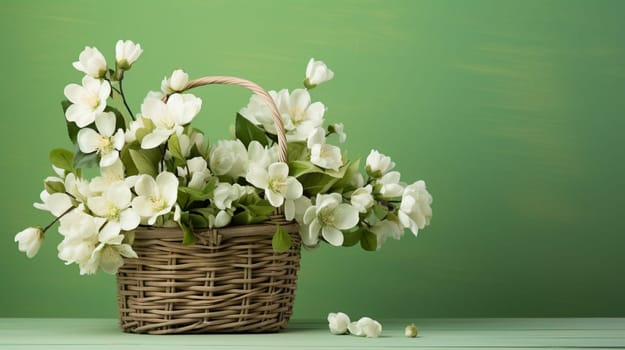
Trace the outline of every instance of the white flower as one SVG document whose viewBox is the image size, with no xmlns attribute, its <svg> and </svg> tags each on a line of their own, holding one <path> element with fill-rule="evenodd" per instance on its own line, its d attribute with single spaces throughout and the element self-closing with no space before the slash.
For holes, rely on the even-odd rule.
<svg viewBox="0 0 625 350">
<path fill-rule="evenodd" d="M 215 219 L 214 223 L 214 227 L 218 228 L 227 226 L 230 222 L 232 217 L 232 215 L 225 210 L 220 210 L 216 216 Z"/>
<path fill-rule="evenodd" d="M 80 264 L 81 274 L 92 273 L 87 265 L 98 243 L 98 234 L 101 227 L 105 223 L 106 219 L 94 217 L 85 213 L 82 206 L 72 211 L 60 219 L 59 233 L 64 236 L 63 240 L 58 246 L 58 257 L 68 265 L 72 263 Z"/>
<path fill-rule="evenodd" d="M 315 144 L 325 144 L 326 142 L 326 138 L 325 131 L 322 127 L 318 127 L 314 129 L 313 129 L 309 135 L 307 137 L 307 146 L 310 150 Z"/>
<path fill-rule="evenodd" d="M 382 327 L 380 323 L 368 317 L 363 317 L 356 322 L 349 323 L 348 329 L 350 333 L 357 336 L 361 336 L 371 338 L 378 338 L 382 331 Z"/>
<path fill-rule="evenodd" d="M 119 159 L 119 153 L 124 145 L 125 141 L 124 132 L 120 127 L 115 133 L 116 118 L 114 113 L 110 112 L 104 112 L 96 115 L 95 122 L 98 132 L 90 128 L 84 128 L 79 131 L 77 137 L 78 146 L 83 153 L 88 153 L 97 152 L 100 156 L 100 166 L 104 167 L 112 165 L 115 161 Z"/>
<path fill-rule="evenodd" d="M 278 146 L 276 145 L 270 148 L 264 146 L 259 142 L 254 140 L 249 143 L 248 148 L 248 167 L 250 168 L 255 167 L 266 168 L 273 163 L 278 162 Z"/>
<path fill-rule="evenodd" d="M 312 163 L 322 168 L 328 169 L 337 170 L 342 166 L 342 157 L 340 148 L 325 143 L 325 129 L 318 127 L 311 132 L 307 138 L 307 145 L 311 151 L 311 163 Z"/>
<path fill-rule="evenodd" d="M 121 180 L 110 185 L 101 196 L 89 197 L 87 204 L 90 210 L 96 215 L 107 219 L 107 222 L 101 231 L 112 232 L 119 234 L 120 230 L 129 231 L 134 229 L 140 224 L 140 216 L 130 207 L 131 203 L 132 194 L 129 187 Z"/>
<path fill-rule="evenodd" d="M 416 237 L 418 230 L 423 228 L 427 225 L 429 225 L 432 215 L 431 202 L 432 204 L 432 196 L 427 191 L 425 182 L 421 180 L 406 187 L 402 196 L 402 199 L 398 213 L 399 220 L 403 226 L 410 229 Z"/>
<path fill-rule="evenodd" d="M 349 324 L 350 324 L 350 320 L 349 316 L 341 312 L 336 313 L 329 313 L 327 318 L 329 325 L 330 333 L 338 335 L 347 333 L 347 329 Z"/>
<path fill-rule="evenodd" d="M 162 172 L 155 179 L 148 175 L 139 175 L 135 185 L 135 191 L 138 195 L 132 201 L 132 206 L 135 210 L 137 214 L 144 218 L 148 218 L 147 223 L 152 226 L 159 216 L 170 212 L 176 202 L 178 187 L 178 180 L 174 174 L 167 172 Z"/>
<path fill-rule="evenodd" d="M 342 165 L 342 161 L 341 150 L 337 146 L 326 144 L 315 144 L 311 149 L 311 163 L 312 163 L 322 168 L 329 169 L 337 171 Z"/>
<path fill-rule="evenodd" d="M 206 154 L 206 149 L 207 147 L 205 143 L 205 139 L 203 134 L 199 132 L 192 132 L 190 136 L 184 134 L 178 135 L 179 142 L 181 150 L 182 155 L 186 158 L 190 156 L 193 146 L 196 146 L 200 153 L 201 154 Z"/>
<path fill-rule="evenodd" d="M 74 122 L 80 129 L 94 122 L 96 115 L 104 111 L 106 107 L 106 101 L 110 94 L 111 90 L 110 84 L 105 80 L 101 80 L 95 79 L 89 76 L 85 76 L 82 80 L 82 86 L 77 84 L 68 84 L 64 90 L 64 94 L 72 104 L 68 108 L 65 112 L 65 116 L 68 121 Z"/>
<path fill-rule="evenodd" d="M 189 79 L 188 74 L 181 69 L 177 69 L 173 71 L 173 72 L 170 78 L 164 77 L 164 78 L 161 84 L 161 90 L 166 94 L 170 94 L 175 92 L 179 92 L 183 91 L 188 83 Z"/>
<path fill-rule="evenodd" d="M 270 165 L 267 170 L 259 167 L 251 168 L 247 175 L 246 180 L 258 188 L 265 190 L 265 197 L 273 207 L 280 207 L 284 202 L 285 208 L 285 218 L 288 220 L 293 220 L 295 213 L 295 206 L 293 201 L 302 195 L 303 191 L 302 185 L 294 177 L 288 176 L 289 170 L 287 163 L 277 162 Z"/>
<path fill-rule="evenodd" d="M 276 134 L 275 124 L 274 123 L 271 112 L 264 99 L 260 95 L 254 94 L 250 98 L 248 105 L 240 110 L 239 113 L 240 114 L 251 122 L 256 125 L 261 125 L 268 133 Z M 270 94 L 273 98 L 275 102 L 276 91 L 269 91 Z"/>
<path fill-rule="evenodd" d="M 338 135 L 340 144 L 341 143 L 344 143 L 346 140 L 347 136 L 345 132 L 344 131 L 344 124 L 342 123 L 337 123 L 332 125 L 332 128 L 337 135 Z"/>
<path fill-rule="evenodd" d="M 367 186 L 359 188 L 354 191 L 351 196 L 351 203 L 353 207 L 357 209 L 361 213 L 365 213 L 374 203 L 374 199 L 372 195 L 371 196 L 372 190 L 372 185 L 367 185 Z"/>
<path fill-rule="evenodd" d="M 105 226 L 100 232 L 97 237 L 99 243 L 92 252 L 89 258 L 85 263 L 81 264 L 81 274 L 93 274 L 100 268 L 105 272 L 114 275 L 123 264 L 123 257 L 134 258 L 138 257 L 132 248 L 130 244 L 123 243 L 125 236 L 118 233 L 112 230 L 107 230 Z"/>
<path fill-rule="evenodd" d="M 311 100 L 309 92 L 305 89 L 296 89 L 291 94 L 285 89 L 275 93 L 271 94 L 275 101 L 282 118 L 286 131 L 287 140 L 292 141 L 304 141 L 311 133 L 316 128 L 322 126 L 325 107 L 321 102 L 316 102 L 311 104 Z"/>
<path fill-rule="evenodd" d="M 120 39 L 116 44 L 115 52 L 116 62 L 117 66 L 123 70 L 127 70 L 131 68 L 132 64 L 136 61 L 143 51 L 140 44 L 136 44 L 129 40 L 124 41 Z"/>
<path fill-rule="evenodd" d="M 368 156 L 366 160 L 366 170 L 369 175 L 373 177 L 377 178 L 382 176 L 394 168 L 395 164 L 391 159 L 391 158 L 380 153 L 376 150 L 372 150 Z"/>
<path fill-rule="evenodd" d="M 41 191 L 40 197 L 43 203 L 34 203 L 34 207 L 38 209 L 48 211 L 56 217 L 60 216 L 70 208 L 73 206 L 70 197 L 65 193 L 59 193 L 61 192 L 50 194 L 45 191 Z"/>
<path fill-rule="evenodd" d="M 380 249 L 383 244 L 387 238 L 391 237 L 394 239 L 398 240 L 403 236 L 404 230 L 400 223 L 394 220 L 383 220 L 373 225 L 370 229 L 376 236 L 377 240 L 377 249 Z"/>
<path fill-rule="evenodd" d="M 294 216 L 295 220 L 297 221 L 300 226 L 304 226 L 304 217 L 306 210 L 312 206 L 312 202 L 311 199 L 305 196 L 300 196 L 300 197 L 294 200 L 295 211 Z"/>
<path fill-rule="evenodd" d="M 90 191 L 94 194 L 98 194 L 103 192 L 112 184 L 116 182 L 121 181 L 125 182 L 129 188 L 134 187 L 136 180 L 136 176 L 125 177 L 124 167 L 121 159 L 117 159 L 111 166 L 100 167 L 100 176 L 93 178 L 89 184 Z"/>
<path fill-rule="evenodd" d="M 320 231 L 324 239 L 334 246 L 339 246 L 343 244 L 344 237 L 341 231 L 353 228 L 359 222 L 358 210 L 348 204 L 343 204 L 341 194 L 335 193 L 324 195 L 318 194 L 316 200 L 315 205 L 307 209 L 304 216 L 304 223 L 309 226 L 309 230 L 308 234 L 302 237 L 306 245 L 316 245 Z"/>
<path fill-rule="evenodd" d="M 317 85 L 330 80 L 334 77 L 334 73 L 329 69 L 323 61 L 317 61 L 311 58 L 307 66 L 306 70 L 306 74 L 305 85 L 309 88 L 313 88 Z"/>
<path fill-rule="evenodd" d="M 130 122 L 126 131 L 125 134 L 126 143 L 131 143 L 135 141 L 142 141 L 138 139 L 137 132 L 142 129 L 146 128 L 143 118 L 141 114 L 138 114 L 136 119 L 131 121 Z"/>
<path fill-rule="evenodd" d="M 246 176 L 248 168 L 248 156 L 246 148 L 240 140 L 220 140 L 212 149 L 210 153 L 209 160 L 210 168 L 214 174 L 219 176 L 224 175 L 228 175 L 234 178 Z"/>
<path fill-rule="evenodd" d="M 107 68 L 106 60 L 102 54 L 97 48 L 93 47 L 85 47 L 85 49 L 81 52 L 79 56 L 79 60 L 73 63 L 74 68 L 84 73 L 93 78 L 100 79 L 106 74 Z"/>
<path fill-rule="evenodd" d="M 93 196 L 93 192 L 90 188 L 90 183 L 88 180 L 78 177 L 73 173 L 71 173 L 66 176 L 65 182 L 65 186 L 66 192 L 74 197 L 74 199 L 78 200 L 79 202 L 86 203 L 89 197 Z"/>
<path fill-rule="evenodd" d="M 16 234 L 14 241 L 18 243 L 18 247 L 19 251 L 26 253 L 27 257 L 30 258 L 34 257 L 38 252 L 43 241 L 43 230 L 39 228 L 30 227 Z"/>
<path fill-rule="evenodd" d="M 232 206 L 232 202 L 240 198 L 244 191 L 243 187 L 237 184 L 232 185 L 228 183 L 219 183 L 216 187 L 214 191 L 214 197 L 213 201 L 215 205 L 218 209 L 223 210 L 230 209 Z"/>
<path fill-rule="evenodd" d="M 404 190 L 404 188 L 400 182 L 399 183 L 401 175 L 398 171 L 393 171 L 386 174 L 380 179 L 376 183 L 379 187 L 379 191 L 380 195 L 384 198 L 391 198 L 401 196 Z"/>
<path fill-rule="evenodd" d="M 178 176 L 185 176 L 189 175 L 190 179 L 187 185 L 188 187 L 196 189 L 203 189 L 206 184 L 206 181 L 210 178 L 211 174 L 205 159 L 201 157 L 195 157 L 189 160 L 188 158 L 186 167 L 178 167 Z"/>
<path fill-rule="evenodd" d="M 144 149 L 152 149 L 166 142 L 170 135 L 175 134 L 182 135 L 183 127 L 191 122 L 201 109 L 202 101 L 198 98 L 191 94 L 174 94 L 169 97 L 166 103 L 159 99 L 149 96 L 145 98 L 141 107 L 142 113 L 142 117 L 150 119 L 154 125 L 154 129 L 141 140 L 141 147 Z"/>
</svg>

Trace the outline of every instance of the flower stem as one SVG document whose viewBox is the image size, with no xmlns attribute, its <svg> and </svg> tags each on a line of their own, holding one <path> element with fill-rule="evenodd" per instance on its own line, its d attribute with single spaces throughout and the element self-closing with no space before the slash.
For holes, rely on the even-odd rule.
<svg viewBox="0 0 625 350">
<path fill-rule="evenodd" d="M 123 91 L 123 80 L 124 76 L 123 71 L 122 73 L 119 80 L 119 92 L 122 98 L 124 104 L 126 108 L 129 113 L 132 120 L 134 121 L 135 119 L 134 115 L 131 110 L 127 102 L 125 95 Z"/>
<path fill-rule="evenodd" d="M 77 208 L 75 207 L 71 207 L 69 208 L 59 216 L 57 217 L 50 223 L 45 227 L 43 229 L 43 234 L 64 216 L 73 210 Z"/>
</svg>

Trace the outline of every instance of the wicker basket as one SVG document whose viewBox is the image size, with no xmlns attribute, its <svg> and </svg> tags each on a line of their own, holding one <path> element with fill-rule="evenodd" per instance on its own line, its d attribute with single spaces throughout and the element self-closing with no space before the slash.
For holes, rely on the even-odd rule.
<svg viewBox="0 0 625 350">
<path fill-rule="evenodd" d="M 140 227 L 136 232 L 133 247 L 138 255 L 138 259 L 126 259 L 117 276 L 119 314 L 121 327 L 125 332 L 158 334 L 232 332 L 274 332 L 285 328 L 291 315 L 300 258 L 300 240 L 297 224 L 286 222 L 282 216 L 274 216 L 270 221 L 260 224 L 236 226 L 194 232 L 199 239 L 195 245 L 182 245 L 182 231 L 176 228 L 156 228 Z M 210 84 L 233 84 L 243 86 L 262 96 L 272 111 L 278 134 L 281 161 L 286 161 L 286 141 L 281 120 L 272 99 L 262 88 L 247 80 L 229 77 L 207 77 L 189 82 L 187 88 Z M 290 249 L 283 253 L 275 253 L 272 248 L 272 238 L 278 223 L 289 234 L 292 242 Z"/>
</svg>

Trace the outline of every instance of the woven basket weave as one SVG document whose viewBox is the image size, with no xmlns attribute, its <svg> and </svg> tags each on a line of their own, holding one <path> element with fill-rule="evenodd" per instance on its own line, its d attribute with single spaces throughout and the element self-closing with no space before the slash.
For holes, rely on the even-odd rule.
<svg viewBox="0 0 625 350">
<path fill-rule="evenodd" d="M 176 228 L 163 228 L 141 227 L 136 230 L 133 248 L 138 255 L 138 259 L 126 259 L 117 276 L 119 314 L 121 327 L 125 332 L 158 334 L 232 332 L 274 332 L 285 328 L 291 315 L 300 258 L 300 239 L 297 225 L 286 221 L 279 215 L 264 223 L 194 231 L 199 241 L 193 245 L 182 245 L 183 232 Z M 233 84 L 246 87 L 263 97 L 272 111 L 278 134 L 281 161 L 286 161 L 286 141 L 281 120 L 272 99 L 262 88 L 247 80 L 229 77 L 207 77 L 189 82 L 187 88 L 210 84 Z M 278 224 L 290 235 L 292 244 L 289 250 L 283 253 L 275 253 L 272 248 L 272 237 Z"/>
</svg>

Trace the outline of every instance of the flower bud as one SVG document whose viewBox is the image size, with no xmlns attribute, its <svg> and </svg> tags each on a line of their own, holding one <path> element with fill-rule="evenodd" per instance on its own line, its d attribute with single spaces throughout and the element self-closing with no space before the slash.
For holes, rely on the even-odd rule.
<svg viewBox="0 0 625 350">
<path fill-rule="evenodd" d="M 322 83 L 330 80 L 334 77 L 334 73 L 329 69 L 323 61 L 315 61 L 314 58 L 311 58 L 307 66 L 306 73 L 306 78 L 304 84 L 307 89 L 311 89 Z"/>
<path fill-rule="evenodd" d="M 43 230 L 39 227 L 30 227 L 16 234 L 14 241 L 18 243 L 18 247 L 19 251 L 26 252 L 27 257 L 31 258 L 36 255 L 43 241 Z"/>
<path fill-rule="evenodd" d="M 124 41 L 120 39 L 116 44 L 116 61 L 117 67 L 123 70 L 129 70 L 134 62 L 136 61 L 143 51 L 140 44 L 136 44 L 129 40 Z"/>
<path fill-rule="evenodd" d="M 188 74 L 181 69 L 177 69 L 173 71 L 173 72 L 170 78 L 165 77 L 161 84 L 161 90 L 166 94 L 170 94 L 176 92 L 180 92 L 184 90 L 189 80 Z"/>
<path fill-rule="evenodd" d="M 389 171 L 395 167 L 395 163 L 391 159 L 391 158 L 385 155 L 380 153 L 376 150 L 372 150 L 368 156 L 366 160 L 366 170 L 368 174 L 372 177 L 377 178 L 381 177 Z"/>
<path fill-rule="evenodd" d="M 405 327 L 405 336 L 408 337 L 412 337 L 412 338 L 416 337 L 418 333 L 417 330 L 416 326 L 413 324 L 412 324 Z"/>
</svg>

